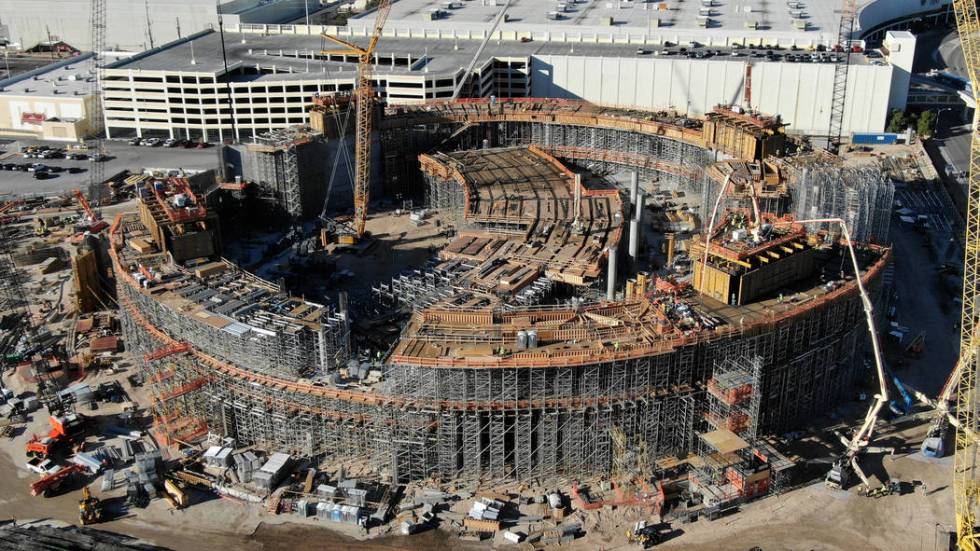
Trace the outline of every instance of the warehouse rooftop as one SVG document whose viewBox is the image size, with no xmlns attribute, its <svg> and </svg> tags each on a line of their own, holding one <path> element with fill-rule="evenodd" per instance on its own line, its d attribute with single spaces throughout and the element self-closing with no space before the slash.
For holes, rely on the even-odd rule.
<svg viewBox="0 0 980 551">
<path fill-rule="evenodd" d="M 330 45 L 321 39 L 318 27 L 263 25 L 244 26 L 224 32 L 229 71 L 233 81 L 284 80 L 304 80 L 330 78 L 354 77 L 356 66 L 353 56 L 344 61 L 336 56 L 328 59 L 318 53 Z M 402 34 L 396 37 L 386 33 L 378 43 L 376 54 L 378 64 L 375 70 L 380 75 L 390 74 L 426 76 L 430 73 L 442 74 L 459 72 L 470 63 L 477 40 L 453 39 L 443 34 L 443 38 L 410 38 Z M 220 33 L 204 31 L 109 65 L 109 70 L 126 70 L 199 73 L 225 75 Z M 678 55 L 660 56 L 653 50 L 638 49 L 635 43 L 573 42 L 538 40 L 527 43 L 516 40 L 491 40 L 480 57 L 483 62 L 491 58 L 521 58 L 550 55 L 652 59 L 656 58 L 676 62 L 689 60 Z M 748 54 L 742 50 L 720 49 L 704 62 L 745 60 Z M 341 38 L 363 47 L 367 45 L 368 38 L 355 32 L 354 36 L 340 32 Z M 850 56 L 853 64 L 867 63 L 862 56 Z"/>
<path fill-rule="evenodd" d="M 94 77 L 94 71 L 90 53 L 67 59 L 20 74 L 5 80 L 0 80 L 0 95 L 32 95 L 74 97 L 81 97 L 90 94 Z"/>
<path fill-rule="evenodd" d="M 739 39 L 766 36 L 788 40 L 817 41 L 829 44 L 836 39 L 843 0 L 796 2 L 711 2 L 712 6 L 705 6 L 706 2 L 672 0 L 657 2 L 622 0 L 569 0 L 553 3 L 536 0 L 512 0 L 507 10 L 507 21 L 500 24 L 499 30 L 506 32 L 597 34 L 621 33 L 672 36 L 693 32 L 705 37 Z M 401 0 L 394 3 L 386 25 L 386 32 L 397 32 L 401 29 L 474 31 L 481 32 L 488 28 L 505 3 L 501 0 Z M 357 34 L 373 28 L 375 13 L 370 12 L 348 21 L 348 26 Z"/>
</svg>

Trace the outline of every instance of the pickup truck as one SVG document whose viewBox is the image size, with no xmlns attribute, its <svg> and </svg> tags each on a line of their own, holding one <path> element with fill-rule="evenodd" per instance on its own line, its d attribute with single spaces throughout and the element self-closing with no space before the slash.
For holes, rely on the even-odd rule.
<svg viewBox="0 0 980 551">
<path fill-rule="evenodd" d="M 43 459 L 39 457 L 35 457 L 26 463 L 26 467 L 30 470 L 42 476 L 55 472 L 58 468 L 50 459 Z"/>
</svg>

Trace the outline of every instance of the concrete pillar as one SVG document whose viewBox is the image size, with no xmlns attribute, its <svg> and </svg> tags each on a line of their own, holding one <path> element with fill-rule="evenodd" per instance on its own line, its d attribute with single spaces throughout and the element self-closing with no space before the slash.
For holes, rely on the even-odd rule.
<svg viewBox="0 0 980 551">
<path fill-rule="evenodd" d="M 666 249 L 667 265 L 670 266 L 673 262 L 675 250 L 675 241 L 676 237 L 674 233 L 665 233 L 666 243 Z"/>
<path fill-rule="evenodd" d="M 633 263 L 634 268 L 638 265 L 640 242 L 642 237 L 641 233 L 643 208 L 643 193 L 638 191 L 633 200 L 633 218 L 630 222 L 629 229 L 629 254 L 630 258 Z"/>
<path fill-rule="evenodd" d="M 607 277 L 607 300 L 615 300 L 617 271 L 617 247 L 609 247 L 607 259 L 608 264 Z"/>
<path fill-rule="evenodd" d="M 635 268 L 638 261 L 640 224 L 636 219 L 630 221 L 629 228 L 629 242 L 628 249 L 630 260 Z"/>
<path fill-rule="evenodd" d="M 635 170 L 631 172 L 630 179 L 631 177 L 630 186 L 630 201 L 631 207 L 635 209 L 637 206 L 637 201 L 639 190 L 638 172 Z"/>
</svg>

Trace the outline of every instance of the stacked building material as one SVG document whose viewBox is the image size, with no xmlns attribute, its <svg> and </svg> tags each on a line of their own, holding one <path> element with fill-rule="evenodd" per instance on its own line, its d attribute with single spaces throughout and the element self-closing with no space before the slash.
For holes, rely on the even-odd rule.
<svg viewBox="0 0 980 551">
<path fill-rule="evenodd" d="M 259 470 L 253 473 L 252 478 L 252 482 L 257 486 L 263 489 L 271 492 L 287 473 L 290 462 L 290 455 L 283 453 L 275 453 L 269 459 Z"/>
</svg>

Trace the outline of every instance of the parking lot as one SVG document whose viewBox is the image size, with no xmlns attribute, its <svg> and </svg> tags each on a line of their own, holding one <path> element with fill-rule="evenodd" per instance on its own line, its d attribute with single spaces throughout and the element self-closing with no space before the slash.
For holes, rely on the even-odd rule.
<svg viewBox="0 0 980 551">
<path fill-rule="evenodd" d="M 31 145 L 45 145 L 62 148 L 65 144 L 35 141 L 10 142 L 0 149 L 0 164 L 23 164 L 42 163 L 50 167 L 59 167 L 65 170 L 59 173 L 52 173 L 49 178 L 41 180 L 34 178 L 31 172 L 0 170 L 0 193 L 11 193 L 17 195 L 40 194 L 59 194 L 72 189 L 86 187 L 89 179 L 88 171 L 93 163 L 89 160 L 70 160 L 65 158 L 49 159 L 24 158 L 19 151 Z M 105 176 L 109 177 L 123 170 L 138 171 L 145 169 L 182 169 L 196 172 L 218 167 L 217 149 L 213 146 L 205 149 L 195 149 L 136 146 L 120 141 L 109 141 L 106 146 L 108 157 L 103 163 Z M 71 167 L 79 167 L 83 171 L 72 175 L 67 171 Z"/>
<path fill-rule="evenodd" d="M 637 55 L 645 56 L 664 57 L 677 56 L 695 59 L 705 59 L 709 58 L 730 59 L 747 58 L 760 59 L 764 58 L 768 61 L 773 62 L 781 61 L 792 63 L 836 63 L 839 57 L 847 54 L 822 50 L 812 51 L 794 48 L 785 48 L 777 46 L 763 48 L 743 47 L 736 47 L 721 49 L 707 48 L 697 43 L 676 43 L 666 42 L 663 48 L 657 49 L 649 49 L 641 48 L 637 50 Z M 854 51 L 850 57 L 851 63 L 866 63 L 874 65 L 885 65 L 881 52 L 876 50 Z"/>
</svg>

